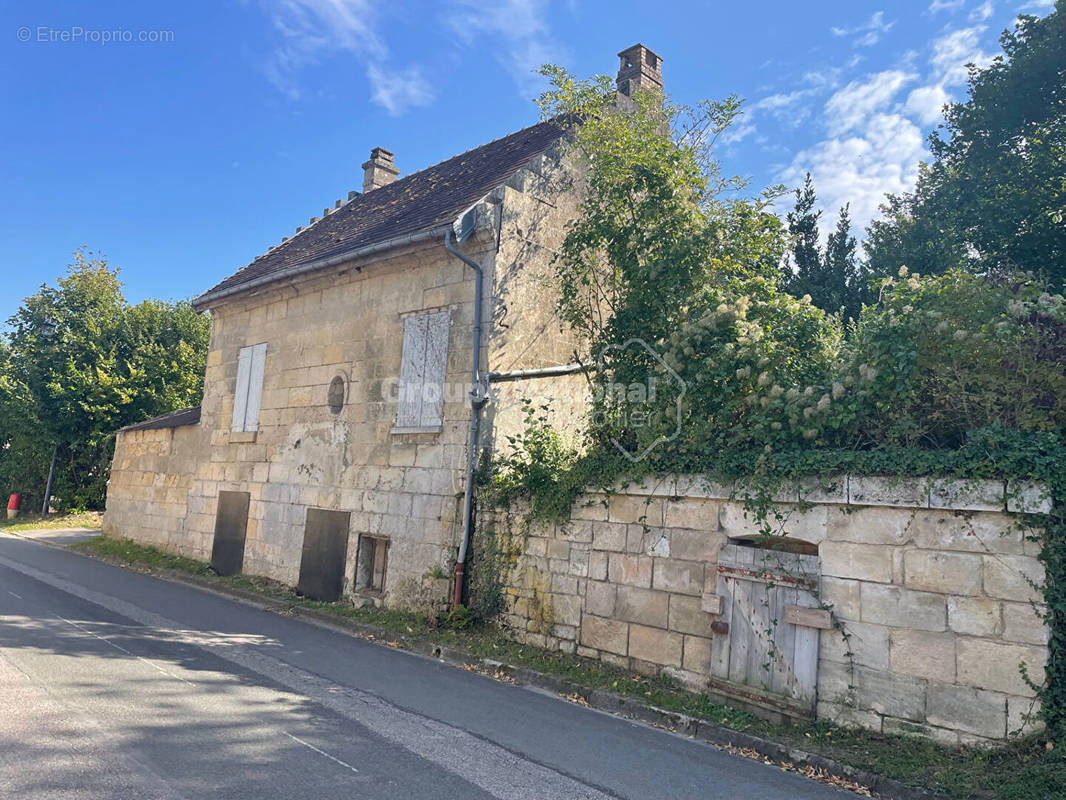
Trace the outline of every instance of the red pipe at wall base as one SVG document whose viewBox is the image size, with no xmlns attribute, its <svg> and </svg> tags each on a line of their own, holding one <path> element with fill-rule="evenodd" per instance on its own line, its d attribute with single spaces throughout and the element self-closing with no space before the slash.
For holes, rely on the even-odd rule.
<svg viewBox="0 0 1066 800">
<path fill-rule="evenodd" d="M 454 579 L 453 610 L 461 606 L 464 574 L 464 569 L 465 565 L 461 562 L 457 562 L 454 571 Z"/>
</svg>

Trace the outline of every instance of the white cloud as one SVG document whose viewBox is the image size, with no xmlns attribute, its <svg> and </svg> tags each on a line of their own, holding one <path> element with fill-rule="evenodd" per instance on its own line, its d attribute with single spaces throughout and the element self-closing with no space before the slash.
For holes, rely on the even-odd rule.
<svg viewBox="0 0 1066 800">
<path fill-rule="evenodd" d="M 417 66 L 396 70 L 386 67 L 389 51 L 377 30 L 377 14 L 370 0 L 260 0 L 260 6 L 281 38 L 280 42 L 265 66 L 267 76 L 276 87 L 291 99 L 298 99 L 302 93 L 298 72 L 303 68 L 319 63 L 323 58 L 346 52 L 355 56 L 363 64 L 371 91 L 371 100 L 385 108 L 388 113 L 398 115 L 410 107 L 429 104 L 433 99 L 432 86 L 422 78 Z"/>
<path fill-rule="evenodd" d="M 885 23 L 883 11 L 876 11 L 868 21 L 852 28 L 837 27 L 835 26 L 830 29 L 833 35 L 839 37 L 855 36 L 853 46 L 871 46 L 877 43 L 883 35 L 889 31 L 894 25 L 894 21 Z"/>
<path fill-rule="evenodd" d="M 1021 7 L 1020 11 L 1049 11 L 1054 5 L 1054 0 L 1032 0 Z"/>
<path fill-rule="evenodd" d="M 751 122 L 739 122 L 727 128 L 719 137 L 718 140 L 722 145 L 729 145 L 738 143 L 756 131 L 755 125 Z"/>
<path fill-rule="evenodd" d="M 431 86 L 422 75 L 420 70 L 416 67 L 390 72 L 381 69 L 375 65 L 369 65 L 367 69 L 367 75 L 371 85 L 371 94 L 372 100 L 382 106 L 390 115 L 397 116 L 408 108 L 428 105 L 435 97 Z"/>
<path fill-rule="evenodd" d="M 933 0 L 926 13 L 935 14 L 942 10 L 952 12 L 956 11 L 964 5 L 965 0 Z"/>
<path fill-rule="evenodd" d="M 968 19 L 973 22 L 982 22 L 990 18 L 994 12 L 994 3 L 990 0 L 986 0 L 981 5 L 973 9 L 969 14 Z"/>
<path fill-rule="evenodd" d="M 545 63 L 561 61 L 564 54 L 561 47 L 551 34 L 547 20 L 548 12 L 548 0 L 452 0 L 446 19 L 448 25 L 464 44 L 471 45 L 480 37 L 489 39 L 492 50 L 515 81 L 524 94 L 538 93 L 544 82 L 533 72 Z"/>
<path fill-rule="evenodd" d="M 914 122 L 897 113 L 875 113 L 863 123 L 861 130 L 851 136 L 830 138 L 796 154 L 790 165 L 780 172 L 779 179 L 788 186 L 800 186 L 806 172 L 811 171 L 824 215 L 831 221 L 840 205 L 850 204 L 850 214 L 856 231 L 861 231 L 874 219 L 885 194 L 912 190 L 917 177 L 919 162 L 926 157 L 921 130 Z M 823 237 L 832 228 L 823 224 Z"/>
<path fill-rule="evenodd" d="M 907 112 L 917 117 L 920 122 L 927 127 L 940 119 L 943 106 L 953 98 L 939 85 L 932 85 L 919 87 L 911 91 L 908 96 L 904 107 Z"/>
<path fill-rule="evenodd" d="M 905 85 L 915 79 L 916 75 L 896 70 L 889 70 L 871 75 L 866 81 L 853 81 L 832 95 L 825 105 L 826 125 L 831 135 L 838 136 L 858 127 L 874 112 L 887 106 L 896 96 Z"/>
<path fill-rule="evenodd" d="M 933 53 L 930 61 L 936 81 L 943 86 L 951 86 L 965 84 L 968 74 L 966 65 L 972 63 L 978 66 L 986 66 L 993 57 L 982 50 L 979 43 L 979 37 L 986 30 L 986 26 L 973 26 L 952 31 L 933 41 Z"/>
</svg>

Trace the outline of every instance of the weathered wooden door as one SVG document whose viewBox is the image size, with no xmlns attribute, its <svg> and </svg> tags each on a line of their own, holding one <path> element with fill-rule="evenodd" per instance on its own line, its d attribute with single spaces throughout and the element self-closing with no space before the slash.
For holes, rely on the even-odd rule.
<svg viewBox="0 0 1066 800">
<path fill-rule="evenodd" d="M 722 548 L 718 562 L 717 593 L 721 598 L 721 622 L 728 626 L 728 633 L 713 637 L 711 673 L 716 680 L 745 687 L 752 694 L 781 699 L 802 711 L 812 711 L 815 701 L 820 628 L 828 626 L 829 613 L 822 610 L 817 594 L 821 560 L 816 556 L 783 552 L 730 543 Z"/>
</svg>

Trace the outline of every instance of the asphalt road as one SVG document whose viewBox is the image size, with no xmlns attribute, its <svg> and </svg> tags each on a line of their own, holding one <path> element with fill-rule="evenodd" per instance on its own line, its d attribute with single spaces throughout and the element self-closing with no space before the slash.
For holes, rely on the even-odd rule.
<svg viewBox="0 0 1066 800">
<path fill-rule="evenodd" d="M 0 798 L 117 798 L 405 798 L 696 798 L 720 800 L 817 800 L 855 795 L 653 728 L 580 707 L 543 692 L 517 687 L 189 587 L 114 567 L 57 548 L 0 534 Z"/>
</svg>

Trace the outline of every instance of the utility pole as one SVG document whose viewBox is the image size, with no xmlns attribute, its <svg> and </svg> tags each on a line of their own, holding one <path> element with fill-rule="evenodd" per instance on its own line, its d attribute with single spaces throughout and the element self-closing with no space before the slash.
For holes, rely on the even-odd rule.
<svg viewBox="0 0 1066 800">
<path fill-rule="evenodd" d="M 52 495 L 54 475 L 58 446 L 59 445 L 55 445 L 53 451 L 46 486 L 41 515 L 46 516 L 49 514 L 50 499 Z"/>
</svg>

